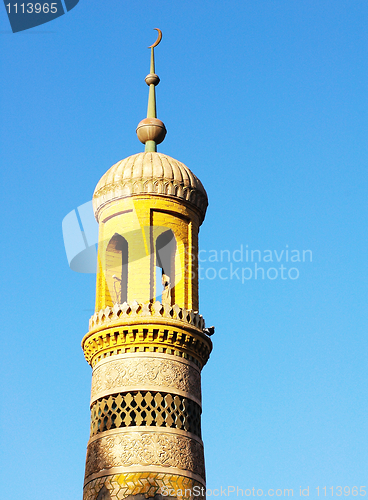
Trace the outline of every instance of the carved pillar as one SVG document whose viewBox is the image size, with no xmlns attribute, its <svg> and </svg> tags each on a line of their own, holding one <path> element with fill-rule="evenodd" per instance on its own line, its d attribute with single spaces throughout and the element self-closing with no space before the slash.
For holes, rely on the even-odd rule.
<svg viewBox="0 0 368 500">
<path fill-rule="evenodd" d="M 131 307 L 127 304 L 106 309 L 91 318 L 90 331 L 83 340 L 83 346 L 87 359 L 93 368 L 91 398 L 91 429 L 87 452 L 84 493 L 84 500 L 94 500 L 98 498 L 120 500 L 131 495 L 142 495 L 147 498 L 161 494 L 182 499 L 200 498 L 205 484 L 205 474 L 203 444 L 201 438 L 201 369 L 206 362 L 212 347 L 210 339 L 203 333 L 204 321 L 199 314 L 175 306 L 167 308 L 156 302 L 145 306 L 137 304 Z"/>
</svg>

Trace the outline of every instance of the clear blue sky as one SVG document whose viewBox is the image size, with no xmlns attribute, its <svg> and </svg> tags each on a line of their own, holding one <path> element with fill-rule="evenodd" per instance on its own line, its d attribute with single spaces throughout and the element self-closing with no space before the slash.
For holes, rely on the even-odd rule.
<svg viewBox="0 0 368 500">
<path fill-rule="evenodd" d="M 143 80 L 149 70 L 149 46 L 156 38 L 155 26 L 163 30 L 163 40 L 156 52 L 156 71 L 162 80 L 158 88 L 158 117 L 164 121 L 169 133 L 159 150 L 187 164 L 203 182 L 211 202 L 199 237 L 203 257 L 225 250 L 254 249 L 284 252 L 281 262 L 258 262 L 263 268 L 296 267 L 300 277 L 283 279 L 230 279 L 230 266 L 254 268 L 255 262 L 203 262 L 204 279 L 200 283 L 200 310 L 208 325 L 215 324 L 214 352 L 203 372 L 203 436 L 205 445 L 208 488 L 233 485 L 243 488 L 293 488 L 296 497 L 300 487 L 310 486 L 310 498 L 316 498 L 316 486 L 366 486 L 368 454 L 367 333 L 367 1 L 330 0 L 153 1 L 81 0 L 71 12 L 47 24 L 12 35 L 4 7 L 0 11 L 2 88 L 1 99 L 2 247 L 2 455 L 0 468 L 3 478 L 1 497 L 32 500 L 81 500 L 89 419 L 90 369 L 79 346 L 94 306 L 95 276 L 69 270 L 62 239 L 61 222 L 67 213 L 89 200 L 100 177 L 114 162 L 143 150 L 134 130 L 146 113 L 147 87 Z M 285 262 L 286 250 L 312 250 L 312 262 Z"/>
</svg>

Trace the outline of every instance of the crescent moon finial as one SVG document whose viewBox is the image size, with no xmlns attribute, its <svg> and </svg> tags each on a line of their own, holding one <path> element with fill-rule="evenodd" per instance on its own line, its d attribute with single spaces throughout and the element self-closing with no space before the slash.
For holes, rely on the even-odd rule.
<svg viewBox="0 0 368 500">
<path fill-rule="evenodd" d="M 166 129 L 164 123 L 160 120 L 157 119 L 156 104 L 156 95 L 155 88 L 161 80 L 155 72 L 155 66 L 154 49 L 160 42 L 162 38 L 162 33 L 160 29 L 154 28 L 158 33 L 157 39 L 154 44 L 149 47 L 151 49 L 150 68 L 150 73 L 146 76 L 145 81 L 149 87 L 149 93 L 147 111 L 147 117 L 139 123 L 136 132 L 140 141 L 145 144 L 145 152 L 157 152 L 157 144 L 160 144 L 164 140 L 166 133 Z"/>
<path fill-rule="evenodd" d="M 157 39 L 154 44 L 148 47 L 149 48 L 153 48 L 157 46 L 161 41 L 162 37 L 162 33 L 160 29 L 156 28 L 153 28 L 158 32 L 158 36 Z"/>
</svg>

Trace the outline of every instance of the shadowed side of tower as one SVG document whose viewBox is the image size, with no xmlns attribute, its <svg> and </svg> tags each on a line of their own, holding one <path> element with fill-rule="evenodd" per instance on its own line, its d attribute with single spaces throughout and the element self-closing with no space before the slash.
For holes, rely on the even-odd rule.
<svg viewBox="0 0 368 500">
<path fill-rule="evenodd" d="M 145 152 L 131 156 L 115 164 L 99 181 L 92 200 L 99 229 L 98 268 L 96 290 L 96 311 L 90 320 L 89 331 L 81 341 L 85 356 L 92 369 L 91 414 L 91 429 L 87 452 L 83 500 L 121 500 L 130 497 L 138 499 L 166 496 L 184 499 L 204 497 L 205 477 L 204 453 L 201 437 L 201 371 L 211 352 L 212 342 L 204 332 L 204 320 L 198 311 L 198 231 L 203 221 L 208 203 L 206 193 L 200 181 L 183 163 L 156 151 L 156 145 L 164 139 L 166 132 L 165 126 L 156 116 L 155 86 L 160 82 L 154 66 L 154 45 L 151 49 L 151 72 L 145 79 L 150 88 L 147 118 L 137 126 L 138 137 L 145 145 Z"/>
</svg>

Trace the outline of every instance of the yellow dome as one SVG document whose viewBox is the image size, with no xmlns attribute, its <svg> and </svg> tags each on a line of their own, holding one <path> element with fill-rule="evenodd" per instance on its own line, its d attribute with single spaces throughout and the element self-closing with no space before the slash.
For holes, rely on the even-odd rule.
<svg viewBox="0 0 368 500">
<path fill-rule="evenodd" d="M 169 197 L 179 198 L 195 206 L 200 211 L 203 221 L 208 204 L 207 194 L 200 180 L 182 163 L 164 154 L 155 152 L 142 152 L 120 161 L 111 167 L 102 177 L 96 187 L 93 197 L 93 206 L 97 220 L 102 207 L 111 201 L 136 195 L 147 194 Z"/>
</svg>

